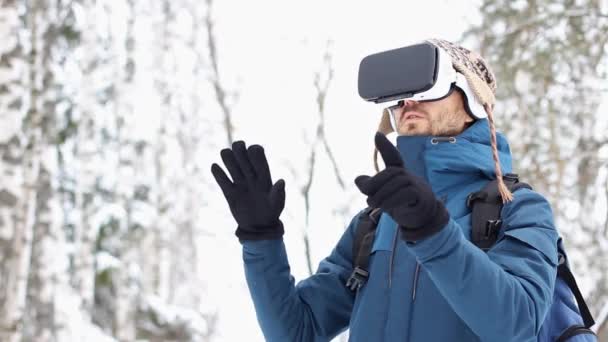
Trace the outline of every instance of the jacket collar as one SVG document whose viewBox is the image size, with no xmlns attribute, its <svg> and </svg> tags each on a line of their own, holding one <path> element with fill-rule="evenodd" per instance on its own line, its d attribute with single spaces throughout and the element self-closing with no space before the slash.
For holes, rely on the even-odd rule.
<svg viewBox="0 0 608 342">
<path fill-rule="evenodd" d="M 397 141 L 397 147 L 399 151 L 407 169 L 428 182 L 436 193 L 440 193 L 449 188 L 457 187 L 462 183 L 468 184 L 482 180 L 496 179 L 491 144 L 490 130 L 487 119 L 482 119 L 475 122 L 460 134 L 453 137 L 425 136 L 398 136 Z M 503 174 L 511 172 L 512 167 L 510 148 L 504 135 L 498 132 L 496 134 L 498 152 L 501 163 Z"/>
</svg>

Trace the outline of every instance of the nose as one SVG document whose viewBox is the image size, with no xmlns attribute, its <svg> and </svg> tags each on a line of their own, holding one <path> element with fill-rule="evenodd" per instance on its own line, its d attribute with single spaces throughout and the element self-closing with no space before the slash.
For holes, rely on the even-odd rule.
<svg viewBox="0 0 608 342">
<path fill-rule="evenodd" d="M 408 99 L 406 100 L 404 100 L 403 106 L 406 107 L 411 106 L 418 103 L 419 102 L 414 100 Z"/>
</svg>

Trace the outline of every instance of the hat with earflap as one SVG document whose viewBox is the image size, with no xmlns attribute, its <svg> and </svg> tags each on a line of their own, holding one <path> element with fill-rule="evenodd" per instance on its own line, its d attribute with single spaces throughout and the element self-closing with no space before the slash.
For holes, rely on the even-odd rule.
<svg viewBox="0 0 608 342">
<path fill-rule="evenodd" d="M 425 41 L 446 52 L 451 59 L 453 68 L 465 78 L 467 82 L 457 82 L 455 86 L 462 91 L 464 102 L 464 107 L 468 114 L 476 120 L 487 118 L 490 129 L 491 139 L 491 147 L 493 156 L 495 171 L 498 183 L 498 187 L 503 203 L 510 202 L 513 198 L 512 194 L 504 183 L 500 161 L 498 155 L 495 125 L 493 115 L 493 111 L 495 103 L 496 85 L 496 80 L 494 74 L 485 61 L 480 55 L 463 47 L 443 39 L 430 39 Z M 391 123 L 390 110 L 384 109 L 378 129 L 378 131 L 386 135 L 395 131 Z M 374 164 L 377 171 L 379 171 L 377 160 L 378 151 L 374 150 Z"/>
</svg>

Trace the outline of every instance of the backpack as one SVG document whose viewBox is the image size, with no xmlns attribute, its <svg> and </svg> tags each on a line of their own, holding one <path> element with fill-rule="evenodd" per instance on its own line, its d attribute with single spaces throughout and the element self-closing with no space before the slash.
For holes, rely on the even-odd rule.
<svg viewBox="0 0 608 342">
<path fill-rule="evenodd" d="M 597 336 L 591 329 L 595 322 L 586 303 L 579 289 L 574 276 L 571 271 L 561 236 L 558 240 L 558 265 L 552 303 L 538 335 L 538 341 L 547 342 L 562 342 L 573 341 L 597 342 Z M 471 210 L 472 229 L 471 236 L 471 242 L 486 252 L 493 246 L 497 239 L 502 222 L 500 216 L 503 205 L 498 191 L 497 180 L 492 180 L 486 184 L 482 190 L 471 193 L 467 198 L 467 205 Z M 352 291 L 356 291 L 363 286 L 369 276 L 368 265 L 377 226 L 382 213 L 379 208 L 368 207 L 361 213 L 355 233 L 355 237 L 352 248 L 353 254 L 353 271 L 346 284 Z M 522 188 L 532 189 L 528 184 L 520 182 L 517 174 L 509 173 L 502 178 L 512 193 Z"/>
</svg>

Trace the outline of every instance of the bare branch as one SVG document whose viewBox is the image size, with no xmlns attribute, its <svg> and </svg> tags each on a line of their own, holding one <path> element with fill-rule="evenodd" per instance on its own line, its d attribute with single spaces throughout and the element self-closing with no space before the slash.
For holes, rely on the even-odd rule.
<svg viewBox="0 0 608 342">
<path fill-rule="evenodd" d="M 338 183 L 343 190 L 345 189 L 345 184 L 340 174 L 338 167 L 337 162 L 330 148 L 330 146 L 327 140 L 324 135 L 323 141 L 323 145 L 328 156 L 331 162 L 333 167 L 334 173 L 336 175 L 336 179 Z"/>
<path fill-rule="evenodd" d="M 231 145 L 233 141 L 233 132 L 234 128 L 232 120 L 232 112 L 227 100 L 227 92 L 220 80 L 220 77 L 218 63 L 216 38 L 214 30 L 214 24 L 212 18 L 212 12 L 213 0 L 206 0 L 207 10 L 204 20 L 207 31 L 208 44 L 212 73 L 211 79 L 210 80 L 213 86 L 216 96 L 216 98 L 224 116 L 224 126 L 226 133 L 228 145 Z"/>
<path fill-rule="evenodd" d="M 306 184 L 302 187 L 302 192 L 305 202 L 305 209 L 306 221 L 303 239 L 304 239 L 306 259 L 308 267 L 309 275 L 313 273 L 310 249 L 310 243 L 308 233 L 310 213 L 311 212 L 310 203 L 310 192 L 314 176 L 314 169 L 316 162 L 316 149 L 319 143 L 322 144 L 332 164 L 335 176 L 341 188 L 344 189 L 345 185 L 340 174 L 337 163 L 326 137 L 325 132 L 325 104 L 327 93 L 333 77 L 333 69 L 331 63 L 331 55 L 329 52 L 329 46 L 331 42 L 328 42 L 326 51 L 323 57 L 325 71 L 328 76 L 323 83 L 321 81 L 323 70 L 315 72 L 313 83 L 317 92 L 316 100 L 318 108 L 319 120 L 316 129 L 316 134 L 312 143 L 309 161 L 308 178 Z"/>
<path fill-rule="evenodd" d="M 334 72 L 332 64 L 332 57 L 327 48 L 324 57 L 325 66 L 327 69 L 327 78 L 323 86 L 320 85 L 320 72 L 317 72 L 315 76 L 315 87 L 318 93 L 317 98 L 317 102 L 319 110 L 320 122 L 319 124 L 321 129 L 319 138 L 322 140 L 325 150 L 332 164 L 335 176 L 338 183 L 343 190 L 345 189 L 345 184 L 340 174 L 336 160 L 328 142 L 324 127 L 325 127 L 325 102 L 328 89 L 333 78 Z M 328 48 L 330 44 L 328 41 Z"/>
<path fill-rule="evenodd" d="M 304 197 L 305 201 L 306 211 L 306 220 L 305 222 L 307 227 L 309 224 L 309 210 L 310 212 L 309 197 L 311 188 L 314 177 L 314 169 L 316 162 L 316 149 L 317 141 L 313 145 L 309 159 L 308 180 L 302 188 L 302 193 Z"/>
<path fill-rule="evenodd" d="M 316 148 L 317 142 L 315 141 L 311 149 L 311 153 L 309 159 L 308 179 L 301 191 L 304 198 L 305 206 L 305 227 L 303 236 L 305 247 L 306 260 L 309 273 L 311 275 L 313 274 L 310 247 L 310 243 L 308 234 L 310 214 L 311 210 L 310 205 L 310 193 L 312 184 L 314 177 L 314 169 L 316 162 Z"/>
<path fill-rule="evenodd" d="M 603 235 L 604 238 L 608 238 L 608 214 L 607 215 L 605 219 Z M 605 194 L 607 197 L 608 199 L 608 177 L 606 177 L 606 179 L 604 183 L 604 188 Z M 607 202 L 607 209 L 606 207 L 607 214 L 608 212 L 608 204 Z"/>
</svg>

